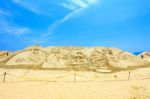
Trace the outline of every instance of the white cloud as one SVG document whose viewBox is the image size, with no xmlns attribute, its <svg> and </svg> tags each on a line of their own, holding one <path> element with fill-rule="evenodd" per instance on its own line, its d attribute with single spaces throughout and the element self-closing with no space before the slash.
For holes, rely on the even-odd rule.
<svg viewBox="0 0 150 99">
<path fill-rule="evenodd" d="M 73 4 L 61 3 L 62 4 L 58 4 L 64 7 L 65 8 L 70 9 L 68 10 L 73 10 L 77 9 L 77 6 Z"/>
<path fill-rule="evenodd" d="M 52 36 L 52 33 L 50 32 L 48 33 L 42 33 L 41 37 L 39 38 L 44 39 L 47 37 Z"/>
<path fill-rule="evenodd" d="M 4 19 L 1 18 L 0 21 L 1 21 L 0 24 L 0 28 L 1 26 L 0 31 L 2 33 L 6 33 L 16 35 L 20 35 L 28 33 L 31 33 L 31 30 L 29 28 L 20 26 L 9 22 Z"/>
<path fill-rule="evenodd" d="M 98 0 L 86 0 L 86 2 L 88 2 L 90 4 L 94 4 L 98 2 Z"/>
<path fill-rule="evenodd" d="M 64 3 L 64 2 L 59 5 L 61 5 L 66 8 L 72 10 L 77 10 L 77 9 L 89 7 L 90 5 L 95 4 L 99 1 L 97 0 L 68 0 L 68 1 Z"/>
<path fill-rule="evenodd" d="M 0 9 L 0 16 L 10 16 L 10 13 L 7 11 L 3 11 L 5 10 Z"/>
<path fill-rule="evenodd" d="M 10 25 L 3 25 L 0 30 L 2 31 L 0 32 L 2 32 L 15 35 L 19 35 L 26 34 L 31 32 L 29 28 L 23 27 L 18 27 Z"/>
<path fill-rule="evenodd" d="M 13 2 L 19 5 L 20 5 L 26 9 L 34 13 L 35 14 L 41 14 L 50 16 L 51 14 L 50 15 L 49 10 L 46 11 L 42 9 L 45 7 L 43 3 L 42 5 L 41 2 L 36 1 L 38 0 L 13 0 Z M 44 4 L 47 4 L 50 2 L 46 1 L 42 1 L 46 3 Z M 47 2 L 48 2 L 48 3 L 47 3 Z"/>
<path fill-rule="evenodd" d="M 72 3 L 80 7 L 80 8 L 84 8 L 88 6 L 88 4 L 84 1 L 86 0 L 71 0 Z"/>
<path fill-rule="evenodd" d="M 70 0 L 67 2 L 62 4 L 62 6 L 64 6 L 66 8 L 74 10 L 65 16 L 64 17 L 61 21 L 60 19 L 60 23 L 67 21 L 68 19 L 75 15 L 77 14 L 75 13 L 78 13 L 85 9 L 93 4 L 95 4 L 99 1 L 97 0 Z"/>
<path fill-rule="evenodd" d="M 93 4 L 95 4 L 99 1 L 97 0 L 69 0 L 69 1 L 65 3 L 64 2 L 60 5 L 68 9 L 73 10 L 71 12 L 66 15 L 60 20 L 49 26 L 49 30 L 51 31 L 61 24 L 68 20 L 69 19 L 74 16 L 78 13 L 83 11 L 84 10 L 88 7 L 92 5 Z"/>
<path fill-rule="evenodd" d="M 15 3 L 20 5 L 31 11 L 35 13 L 41 13 L 41 11 L 34 5 L 23 0 L 13 0 Z"/>
<path fill-rule="evenodd" d="M 0 31 L 1 35 L 3 33 L 5 33 L 13 35 L 20 35 L 28 33 L 31 33 L 31 29 L 27 27 L 24 27 L 14 23 L 12 19 L 13 14 L 6 10 L 2 9 L 0 9 Z"/>
<path fill-rule="evenodd" d="M 68 14 L 61 20 L 60 19 L 60 23 L 62 23 L 66 21 L 77 13 L 83 10 L 85 8 L 82 8 L 75 10 L 72 12 Z"/>
</svg>

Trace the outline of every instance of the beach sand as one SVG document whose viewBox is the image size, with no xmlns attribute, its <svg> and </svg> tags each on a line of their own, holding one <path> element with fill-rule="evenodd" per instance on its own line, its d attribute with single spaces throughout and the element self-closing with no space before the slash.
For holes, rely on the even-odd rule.
<svg viewBox="0 0 150 99">
<path fill-rule="evenodd" d="M 7 69 L 0 69 L 1 73 L 1 80 L 3 80 L 3 76 L 2 74 L 3 72 L 7 72 L 6 79 L 5 83 L 1 82 L 0 83 L 0 99 L 150 99 L 150 68 L 143 68 L 132 71 L 131 72 L 129 80 L 128 78 L 129 74 L 127 73 L 130 71 L 123 71 L 115 73 L 108 74 L 96 73 L 92 72 L 70 71 L 57 71 L 40 70 L 35 70 Z"/>
</svg>

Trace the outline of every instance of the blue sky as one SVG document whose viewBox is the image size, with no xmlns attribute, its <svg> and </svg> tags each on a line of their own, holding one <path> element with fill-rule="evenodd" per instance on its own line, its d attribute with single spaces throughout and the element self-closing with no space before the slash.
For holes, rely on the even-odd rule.
<svg viewBox="0 0 150 99">
<path fill-rule="evenodd" d="M 8 50 L 13 51 L 21 49 L 34 44 L 38 44 L 44 46 L 70 46 L 70 45 L 77 46 L 98 46 L 115 47 L 123 49 L 131 52 L 146 51 L 150 51 L 150 38 L 149 40 L 150 34 L 150 0 L 0 0 L 0 50 Z"/>
</svg>

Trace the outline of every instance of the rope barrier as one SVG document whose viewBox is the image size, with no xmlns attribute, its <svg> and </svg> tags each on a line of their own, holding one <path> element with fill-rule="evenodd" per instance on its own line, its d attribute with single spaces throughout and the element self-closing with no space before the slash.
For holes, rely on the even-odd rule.
<svg viewBox="0 0 150 99">
<path fill-rule="evenodd" d="M 77 81 L 77 78 L 80 77 L 84 77 L 84 78 L 88 80 L 87 78 L 91 78 L 90 77 L 89 75 L 84 75 L 76 73 L 70 73 L 72 74 L 68 74 L 60 76 L 55 77 L 51 78 L 54 80 L 55 78 L 56 80 L 59 79 L 66 77 L 72 76 L 70 77 L 72 77 L 72 81 L 75 81 L 73 82 Z M 101 79 L 103 81 L 121 81 L 119 80 L 124 81 L 130 80 L 128 79 L 129 75 L 128 74 L 126 75 L 127 77 L 126 79 L 124 76 L 119 78 L 115 80 L 112 79 L 112 80 L 107 79 L 107 78 L 111 78 L 114 76 L 110 75 L 108 75 L 110 76 L 106 75 L 103 76 L 102 74 L 100 78 L 100 75 L 94 75 L 99 77 L 95 77 L 100 80 Z M 5 78 L 5 76 L 7 80 L 7 76 L 10 76 L 17 80 L 19 78 L 23 78 L 21 77 L 25 76 L 25 74 L 20 76 L 18 75 L 13 75 L 15 74 L 5 72 L 4 74 L 0 74 L 0 78 L 1 77 Z M 139 80 L 146 79 L 150 79 L 150 76 L 146 75 L 141 75 L 139 78 L 138 75 L 134 75 L 134 76 L 131 75 L 130 79 L 133 80 Z M 34 81 L 44 81 L 49 81 L 50 78 L 49 77 L 45 78 L 36 78 L 35 76 L 35 80 L 34 79 L 34 77 L 30 77 L 30 76 L 28 77 Z M 26 72 L 26 74 L 30 72 L 30 70 Z M 27 81 L 32 81 L 30 80 L 24 80 Z M 106 79 L 102 79 L 105 78 L 106 78 Z"/>
<path fill-rule="evenodd" d="M 29 70 L 24 73 L 19 77 L 17 78 L 21 78 L 28 74 L 30 71 L 31 73 L 31 70 Z M 35 65 L 32 69 L 32 71 L 35 70 L 38 66 L 39 65 Z"/>
</svg>

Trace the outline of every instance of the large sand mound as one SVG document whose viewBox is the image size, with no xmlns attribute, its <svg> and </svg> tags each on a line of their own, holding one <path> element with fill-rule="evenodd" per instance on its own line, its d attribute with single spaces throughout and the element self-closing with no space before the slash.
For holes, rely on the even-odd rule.
<svg viewBox="0 0 150 99">
<path fill-rule="evenodd" d="M 32 46 L 20 51 L 14 53 L 10 56 L 0 62 L 2 67 L 9 67 L 13 68 L 17 67 L 22 68 L 26 67 L 35 68 L 55 69 L 65 69 L 65 68 L 69 69 L 88 70 L 92 70 L 102 72 L 112 72 L 113 70 L 120 69 L 126 69 L 131 67 L 135 67 L 148 66 L 150 63 L 146 60 L 141 59 L 141 58 L 134 55 L 128 52 L 115 48 L 95 47 L 77 47 L 69 46 L 61 47 L 53 46 L 45 48 L 43 48 L 39 46 Z"/>
</svg>

